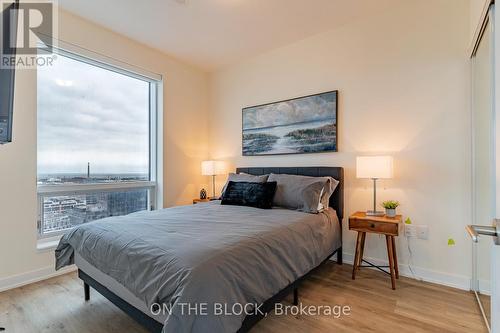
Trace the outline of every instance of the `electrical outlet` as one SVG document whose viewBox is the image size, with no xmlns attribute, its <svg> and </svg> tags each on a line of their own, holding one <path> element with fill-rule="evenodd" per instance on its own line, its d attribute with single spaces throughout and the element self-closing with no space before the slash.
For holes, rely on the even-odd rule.
<svg viewBox="0 0 500 333">
<path fill-rule="evenodd" d="M 424 239 L 424 240 L 428 239 L 428 232 L 429 234 L 428 226 L 426 225 L 420 225 L 418 226 L 417 227 L 417 237 L 420 239 Z"/>
<path fill-rule="evenodd" d="M 404 233 L 406 237 L 417 237 L 417 227 L 414 225 L 410 224 L 406 224 L 404 228 Z"/>
</svg>

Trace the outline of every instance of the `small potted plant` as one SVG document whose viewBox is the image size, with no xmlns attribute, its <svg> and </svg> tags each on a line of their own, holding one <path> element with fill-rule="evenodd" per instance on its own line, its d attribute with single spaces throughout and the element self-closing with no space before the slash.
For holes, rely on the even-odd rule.
<svg viewBox="0 0 500 333">
<path fill-rule="evenodd" d="M 399 205 L 399 202 L 397 201 L 390 200 L 388 201 L 384 201 L 381 205 L 385 208 L 386 214 L 389 217 L 395 217 L 396 215 L 396 209 Z"/>
</svg>

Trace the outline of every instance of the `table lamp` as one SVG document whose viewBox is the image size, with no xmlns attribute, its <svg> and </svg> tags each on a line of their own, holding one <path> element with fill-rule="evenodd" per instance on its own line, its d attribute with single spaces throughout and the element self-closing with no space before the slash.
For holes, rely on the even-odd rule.
<svg viewBox="0 0 500 333">
<path fill-rule="evenodd" d="M 373 210 L 368 210 L 365 215 L 374 216 L 383 216 L 385 212 L 376 210 L 376 183 L 378 179 L 388 179 L 393 177 L 393 160 L 392 156 L 358 156 L 356 160 L 356 178 L 367 178 L 373 180 Z"/>
<path fill-rule="evenodd" d="M 224 162 L 220 161 L 216 161 L 211 160 L 207 161 L 203 161 L 201 165 L 201 167 L 202 175 L 207 176 L 212 176 L 212 187 L 213 199 L 215 196 L 215 179 L 216 175 L 221 175 L 225 173 L 225 171 Z"/>
</svg>

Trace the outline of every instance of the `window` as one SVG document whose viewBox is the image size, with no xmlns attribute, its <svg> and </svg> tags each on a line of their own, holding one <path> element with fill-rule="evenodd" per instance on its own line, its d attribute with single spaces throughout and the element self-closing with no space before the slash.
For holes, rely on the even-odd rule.
<svg viewBox="0 0 500 333">
<path fill-rule="evenodd" d="M 39 208 L 38 230 L 40 237 L 51 236 L 77 225 L 110 216 L 123 215 L 138 211 L 154 208 L 156 187 L 155 134 L 157 80 L 152 79 L 115 67 L 66 52 L 59 51 L 52 66 L 39 67 L 37 71 L 37 177 Z"/>
</svg>

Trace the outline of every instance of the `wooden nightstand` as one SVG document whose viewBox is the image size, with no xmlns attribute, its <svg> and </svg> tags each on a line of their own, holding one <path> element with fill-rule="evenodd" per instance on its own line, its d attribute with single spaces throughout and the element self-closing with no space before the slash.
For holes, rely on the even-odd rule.
<svg viewBox="0 0 500 333">
<path fill-rule="evenodd" d="M 208 199 L 202 199 L 196 198 L 194 199 L 193 200 L 193 204 L 195 204 L 204 202 L 208 202 L 211 200 L 207 198 Z"/>
<path fill-rule="evenodd" d="M 193 204 L 195 204 L 199 203 L 212 201 L 217 200 L 219 200 L 219 198 L 210 198 L 202 199 L 196 198 L 194 199 L 193 200 Z"/>
<path fill-rule="evenodd" d="M 399 227 L 402 221 L 401 215 L 397 215 L 393 218 L 385 216 L 367 216 L 365 212 L 356 212 L 349 217 L 349 230 L 353 230 L 358 232 L 357 239 L 355 257 L 353 265 L 352 279 L 354 280 L 356 272 L 360 267 L 374 267 L 390 275 L 391 279 L 392 289 L 395 289 L 395 279 L 399 278 L 398 264 L 394 237 L 398 236 L 399 232 Z M 389 266 L 377 266 L 363 259 L 363 255 L 366 233 L 372 233 L 381 234 L 386 236 L 386 243 L 388 254 Z M 385 271 L 382 267 L 388 267 L 390 272 Z M 366 263 L 370 266 L 362 266 L 362 262 Z"/>
</svg>

